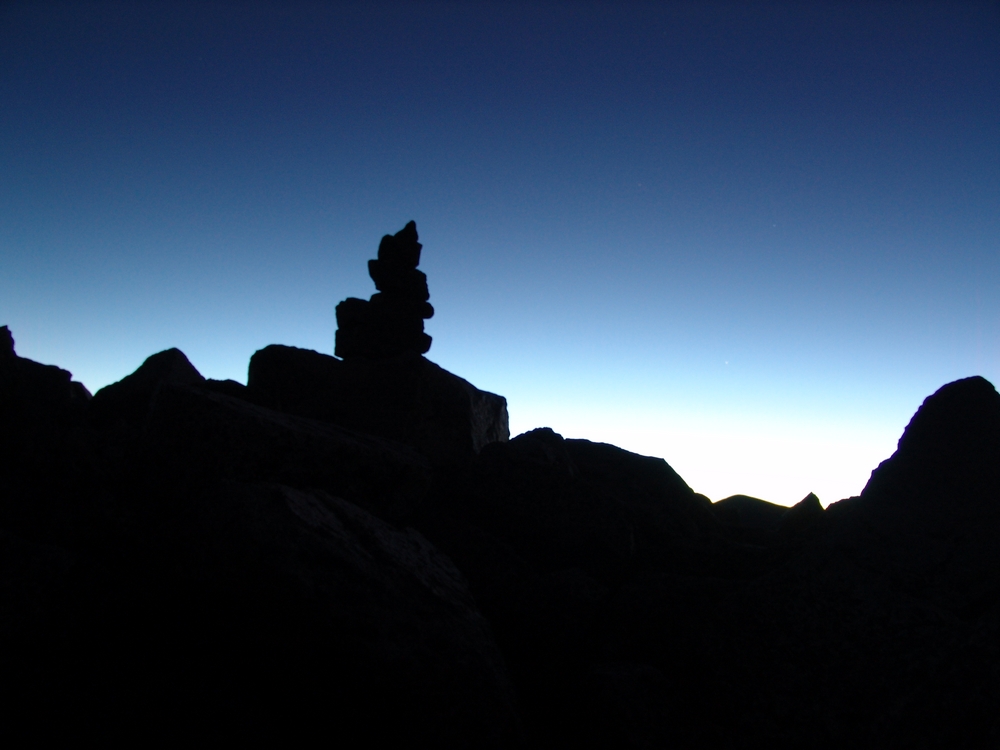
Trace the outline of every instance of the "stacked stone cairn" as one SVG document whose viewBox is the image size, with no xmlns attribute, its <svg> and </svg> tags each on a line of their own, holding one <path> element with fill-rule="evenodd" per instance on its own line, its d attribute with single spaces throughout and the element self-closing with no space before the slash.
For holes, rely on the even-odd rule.
<svg viewBox="0 0 1000 750">
<path fill-rule="evenodd" d="M 411 221 L 395 235 L 385 235 L 380 242 L 377 259 L 368 261 L 369 274 L 378 290 L 368 301 L 349 297 L 336 307 L 337 328 L 335 354 L 344 359 L 359 357 L 371 359 L 386 359 L 408 354 L 423 355 L 431 347 L 431 337 L 424 332 L 424 320 L 433 317 L 433 308 L 429 302 L 429 292 L 425 273 L 417 270 L 422 246 L 419 242 L 415 222 Z"/>
</svg>

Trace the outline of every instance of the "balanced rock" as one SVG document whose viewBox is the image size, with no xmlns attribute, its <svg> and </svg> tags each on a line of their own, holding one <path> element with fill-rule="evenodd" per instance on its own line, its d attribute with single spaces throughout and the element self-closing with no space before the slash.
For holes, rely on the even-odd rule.
<svg viewBox="0 0 1000 750">
<path fill-rule="evenodd" d="M 431 337 L 423 332 L 423 321 L 433 315 L 425 273 L 417 270 L 421 252 L 415 222 L 411 221 L 399 232 L 382 238 L 376 259 L 368 261 L 369 274 L 379 291 L 368 300 L 349 298 L 337 305 L 336 357 L 275 344 L 257 352 L 251 359 L 248 377 L 247 397 L 262 406 L 329 422 L 396 441 L 416 449 L 437 466 L 464 461 L 492 442 L 505 442 L 509 436 L 506 400 L 501 396 L 487 393 L 422 357 L 431 346 Z"/>
<path fill-rule="evenodd" d="M 415 222 L 411 221 L 395 235 L 385 235 L 380 244 L 377 258 L 368 262 L 369 274 L 379 291 L 367 301 L 351 297 L 338 304 L 336 311 L 338 326 L 336 337 L 335 355 L 346 359 L 359 356 L 374 359 L 382 359 L 404 354 L 424 354 L 430 349 L 431 337 L 424 332 L 423 321 L 433 316 L 433 307 L 428 303 L 429 293 L 425 274 L 417 270 L 422 246 L 418 241 Z"/>
</svg>

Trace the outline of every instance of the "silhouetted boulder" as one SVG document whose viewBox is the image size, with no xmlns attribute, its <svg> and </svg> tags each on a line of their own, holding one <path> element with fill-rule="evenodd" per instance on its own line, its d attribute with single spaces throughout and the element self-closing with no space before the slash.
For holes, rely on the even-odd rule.
<svg viewBox="0 0 1000 750">
<path fill-rule="evenodd" d="M 634 604 L 641 592 L 626 591 L 636 579 L 661 568 L 690 575 L 706 564 L 703 550 L 712 546 L 718 528 L 707 499 L 695 494 L 663 460 L 636 455 L 609 445 L 565 438 L 550 429 L 536 429 L 506 442 L 489 445 L 464 471 L 437 475 L 419 528 L 465 572 L 477 602 L 494 627 L 526 704 L 526 721 L 544 744 L 601 745 L 618 741 L 598 731 L 600 713 L 594 705 L 592 670 L 607 659 L 688 647 L 687 628 L 675 622 L 692 620 L 691 608 L 667 605 L 675 620 L 669 625 L 659 621 L 647 631 L 648 611 Z M 672 718 L 679 709 L 674 706 L 663 709 Z"/>
<path fill-rule="evenodd" d="M 1000 531 L 1000 395 L 986 379 L 976 377 L 949 383 L 925 400 L 900 438 L 897 451 L 877 468 L 858 500 L 839 514 L 846 533 L 854 534 L 860 551 L 915 590 L 958 613 L 966 609 L 981 611 L 1000 595 L 1000 545 L 995 544 Z M 847 527 L 855 515 L 860 528 Z"/>
<path fill-rule="evenodd" d="M 516 703 L 500 652 L 455 566 L 413 529 L 399 530 L 360 506 L 389 519 L 414 517 L 427 490 L 430 472 L 424 459 L 403 445 L 327 423 L 274 411 L 226 394 L 203 379 L 178 350 L 151 356 L 135 373 L 102 391 L 95 420 L 55 433 L 62 441 L 32 446 L 29 458 L 43 451 L 48 472 L 28 471 L 23 460 L 7 468 L 0 512 L 0 670 L 13 695 L 3 695 L 8 731 L 29 726 L 44 735 L 43 714 L 54 713 L 79 736 L 139 732 L 155 725 L 172 738 L 220 732 L 243 737 L 310 738 L 334 724 L 340 736 L 451 747 L 515 747 L 522 738 Z M 68 381 L 68 374 L 26 362 L 11 362 L 28 392 Z M 82 510 L 66 522 L 51 513 L 51 503 L 31 512 L 49 493 L 50 474 L 69 482 L 63 496 Z M 93 471 L 84 476 L 69 459 L 89 445 Z M 56 529 L 23 522 L 22 506 Z"/>
<path fill-rule="evenodd" d="M 248 376 L 248 397 L 263 405 L 291 413 L 332 422 L 357 430 L 381 436 L 410 445 L 438 465 L 468 459 L 488 444 L 507 440 L 509 434 L 506 401 L 503 397 L 483 391 L 418 355 L 400 356 L 392 360 L 338 359 L 312 351 L 277 345 L 272 345 L 255 353 L 251 359 Z"/>
<path fill-rule="evenodd" d="M 777 531 L 788 509 L 789 508 L 756 498 L 744 495 L 734 495 L 719 501 L 712 506 L 715 514 L 724 525 L 742 528 L 754 529 L 762 531 Z"/>
<path fill-rule="evenodd" d="M 131 498 L 127 535 L 106 537 L 97 559 L 12 538 L 0 531 L 0 559 L 15 578 L 0 577 L 0 634 L 4 636 L 0 657 L 5 686 L 17 687 L 4 703 L 7 732 L 31 727 L 34 737 L 71 729 L 75 737 L 130 735 L 156 727 L 161 736 L 177 740 L 219 734 L 246 739 L 306 741 L 334 726 L 339 737 L 460 748 L 517 746 L 521 735 L 515 700 L 501 655 L 455 566 L 415 531 L 400 531 L 346 501 L 317 490 L 298 490 L 277 484 L 213 483 L 191 485 L 168 480 Z M 54 711 L 61 717 L 55 724 L 42 720 Z"/>
<path fill-rule="evenodd" d="M 1000 397 L 987 381 L 975 377 L 947 385 L 926 400 L 860 496 L 823 507 L 812 493 L 790 509 L 741 495 L 711 505 L 663 461 L 539 428 L 507 441 L 506 402 L 435 366 L 412 349 L 381 358 L 362 354 L 341 359 L 291 347 L 267 346 L 251 359 L 248 384 L 204 379 L 178 350 L 162 352 L 92 399 L 65 371 L 17 357 L 9 330 L 0 329 L 0 668 L 6 732 L 71 727 L 76 741 L 115 729 L 134 738 L 155 729 L 181 740 L 223 733 L 245 740 L 332 737 L 381 745 L 583 747 L 996 747 L 1000 740 Z M 427 303 L 415 230 L 386 240 L 370 272 L 381 294 Z"/>
<path fill-rule="evenodd" d="M 202 385 L 206 380 L 179 349 L 173 348 L 148 357 L 136 371 L 117 382 L 100 389 L 94 396 L 92 411 L 97 418 L 107 423 L 118 421 L 135 421 L 143 418 L 159 388 L 164 384 L 177 385 Z"/>
<path fill-rule="evenodd" d="M 395 235 L 385 235 L 380 244 L 377 258 L 368 262 L 369 274 L 379 291 L 367 301 L 351 297 L 338 304 L 336 311 L 338 326 L 336 337 L 335 355 L 347 359 L 358 357 L 382 359 L 408 354 L 422 355 L 430 349 L 431 337 L 424 333 L 423 321 L 433 316 L 433 307 L 428 303 L 429 293 L 425 274 L 417 270 L 422 246 L 418 241 L 415 222 L 411 221 Z"/>
<path fill-rule="evenodd" d="M 10 330 L 5 325 L 0 331 L 0 525 L 18 533 L 32 529 L 47 539 L 64 531 L 71 524 L 72 496 L 85 483 L 91 462 L 91 447 L 84 434 L 87 408 L 92 396 L 81 383 L 73 381 L 70 372 L 55 366 L 42 364 L 17 356 Z"/>
<path fill-rule="evenodd" d="M 923 506 L 931 506 L 943 513 L 962 515 L 967 512 L 977 512 L 998 505 L 988 499 L 1000 492 L 1000 397 L 991 383 L 979 376 L 948 383 L 925 400 L 910 422 L 899 441 L 897 452 L 876 469 L 861 496 L 877 496 L 879 504 L 903 503 L 909 513 Z"/>
<path fill-rule="evenodd" d="M 0 414 L 7 420 L 19 420 L 31 414 L 33 421 L 43 418 L 56 418 L 69 412 L 76 413 L 90 400 L 91 395 L 81 383 L 72 380 L 71 373 L 53 365 L 45 365 L 17 356 L 13 337 L 8 327 L 4 325 L 0 330 L 0 410 Z"/>
<path fill-rule="evenodd" d="M 176 681 L 161 698 L 169 715 L 196 726 L 207 717 L 212 727 L 233 726 L 240 735 L 270 730 L 274 738 L 307 739 L 331 725 L 340 736 L 383 742 L 462 747 L 483 744 L 496 748 L 516 745 L 520 734 L 514 698 L 501 656 L 457 569 L 415 530 L 399 531 L 355 506 L 320 491 L 238 483 L 202 486 L 193 493 L 160 493 L 148 514 L 150 568 L 164 570 L 182 595 L 154 603 L 157 664 Z M 145 683 L 141 688 L 158 692 L 159 687 Z"/>
<path fill-rule="evenodd" d="M 797 746 L 823 725 L 830 746 L 902 747 L 956 745 L 988 747 L 1000 740 L 1000 721 L 988 697 L 1000 694 L 1000 547 L 995 543 L 1000 531 L 1000 396 L 986 380 L 971 378 L 946 385 L 924 402 L 901 437 L 897 452 L 876 469 L 861 496 L 834 503 L 819 515 L 800 546 L 787 548 L 792 556 L 776 564 L 724 604 L 718 641 L 725 644 L 719 664 L 720 702 L 739 706 L 733 727 L 751 746 L 762 741 Z"/>
</svg>

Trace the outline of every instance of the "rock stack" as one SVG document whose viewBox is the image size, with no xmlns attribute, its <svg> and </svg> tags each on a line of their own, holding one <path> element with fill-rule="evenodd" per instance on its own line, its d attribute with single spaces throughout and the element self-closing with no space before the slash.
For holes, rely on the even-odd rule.
<svg viewBox="0 0 1000 750">
<path fill-rule="evenodd" d="M 432 338 L 423 331 L 423 321 L 433 315 L 425 274 L 418 270 L 421 250 L 415 222 L 410 221 L 400 232 L 382 237 L 377 259 L 368 261 L 369 273 L 378 291 L 368 300 L 349 298 L 337 305 L 336 357 L 286 346 L 271 345 L 255 353 L 250 361 L 246 392 L 241 394 L 239 384 L 211 386 L 218 392 L 228 392 L 262 406 L 337 425 L 404 444 L 414 449 L 436 467 L 466 462 L 488 444 L 509 440 L 509 422 L 505 398 L 482 390 L 426 359 Z"/>
<path fill-rule="evenodd" d="M 411 221 L 395 235 L 385 235 L 381 240 L 377 258 L 368 262 L 369 274 L 379 291 L 367 301 L 356 298 L 347 298 L 336 307 L 337 326 L 335 354 L 342 358 L 364 357 L 370 359 L 385 359 L 404 354 L 424 355 L 431 347 L 431 337 L 424 332 L 423 320 L 433 317 L 433 308 L 428 301 L 429 297 L 426 275 L 417 269 L 422 246 L 419 242 L 415 222 Z"/>
</svg>

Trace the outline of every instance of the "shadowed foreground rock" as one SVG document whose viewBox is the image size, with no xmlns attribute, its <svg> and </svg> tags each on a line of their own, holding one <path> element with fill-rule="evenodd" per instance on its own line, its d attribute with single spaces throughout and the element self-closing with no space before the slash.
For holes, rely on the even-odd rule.
<svg viewBox="0 0 1000 750">
<path fill-rule="evenodd" d="M 0 590 L 0 660 L 6 709 L 14 710 L 10 720 L 33 725 L 54 709 L 65 723 L 38 726 L 37 731 L 143 733 L 155 726 L 182 736 L 204 731 L 305 736 L 333 724 L 341 737 L 394 742 L 415 740 L 455 747 L 517 745 L 522 737 L 514 693 L 489 625 L 477 609 L 460 572 L 416 530 L 391 527 L 361 505 L 390 518 L 413 515 L 430 483 L 426 460 L 404 446 L 330 424 L 276 412 L 213 390 L 179 351 L 152 356 L 135 374 L 100 392 L 56 450 L 87 459 L 60 463 L 76 475 L 39 470 L 27 462 L 7 463 L 5 470 Z M 25 404 L 51 370 L 13 357 L 3 363 L 3 403 Z M 36 383 L 7 377 L 10 372 L 41 373 Z"/>
<path fill-rule="evenodd" d="M 249 385 L 204 379 L 178 349 L 154 354 L 134 374 L 90 397 L 66 371 L 17 358 L 9 331 L 0 328 L 0 489 L 0 686 L 6 733 L 95 735 L 295 739 L 319 735 L 341 743 L 487 747 L 920 748 L 1000 745 L 1000 394 L 982 377 L 949 383 L 926 400 L 860 496 L 822 507 L 812 494 L 790 509 L 741 495 L 711 505 L 663 461 L 539 428 L 506 441 L 506 404 L 411 352 L 394 358 L 332 357 L 289 347 L 269 346 L 252 357 Z"/>
</svg>

